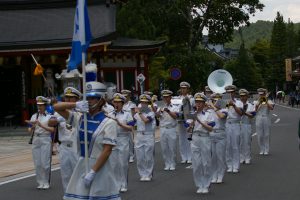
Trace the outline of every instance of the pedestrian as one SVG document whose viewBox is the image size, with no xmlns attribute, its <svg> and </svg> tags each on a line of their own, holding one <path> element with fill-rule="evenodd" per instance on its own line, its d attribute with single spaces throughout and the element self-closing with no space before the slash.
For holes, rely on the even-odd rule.
<svg viewBox="0 0 300 200">
<path fill-rule="evenodd" d="M 65 118 L 69 124 L 75 127 L 78 127 L 78 140 L 80 153 L 80 157 L 73 172 L 65 193 L 64 199 L 109 199 L 118 200 L 120 199 L 119 190 L 119 185 L 116 180 L 113 165 L 117 161 L 111 155 L 113 147 L 115 147 L 117 143 L 117 125 L 116 121 L 106 117 L 103 107 L 105 103 L 106 86 L 99 82 L 86 82 L 86 95 L 87 101 L 71 102 L 63 102 L 55 104 L 54 107 L 55 111 Z M 85 123 L 82 116 L 78 116 L 72 109 L 76 109 L 79 111 L 87 114 L 87 122 L 88 156 L 88 167 L 85 162 L 85 136 L 84 125 Z M 86 166 L 90 170 L 86 173 Z"/>
<path fill-rule="evenodd" d="M 237 173 L 239 172 L 240 162 L 240 120 L 241 118 L 243 105 L 241 101 L 235 98 L 236 86 L 234 85 L 230 85 L 225 87 L 226 93 L 230 94 L 230 100 L 228 100 L 228 114 L 226 122 L 226 154 L 227 172 L 232 173 L 230 172 Z"/>
<path fill-rule="evenodd" d="M 135 147 L 135 151 L 136 155 L 138 172 L 140 176 L 140 181 L 151 181 L 153 176 L 154 160 L 154 150 L 155 138 L 154 134 L 155 130 L 155 115 L 153 111 L 149 107 L 151 101 L 151 97 L 145 94 L 141 94 L 139 98 L 141 106 L 140 108 L 135 108 L 135 113 L 134 118 L 136 121 L 137 131 Z"/>
<path fill-rule="evenodd" d="M 52 151 L 51 144 L 52 146 L 51 134 L 56 129 L 48 126 L 48 122 L 51 116 L 51 115 L 46 113 L 46 106 L 48 103 L 48 99 L 42 96 L 37 96 L 36 99 L 37 109 L 38 109 L 37 113 L 33 114 L 29 122 L 33 126 L 29 129 L 34 135 L 32 143 L 32 155 L 34 163 L 37 183 L 38 183 L 37 189 L 50 189 L 51 164 Z"/>
<path fill-rule="evenodd" d="M 194 95 L 196 111 L 194 120 L 193 120 L 188 129 L 192 129 L 192 138 L 191 143 L 192 161 L 193 175 L 195 184 L 198 188 L 196 193 L 200 193 L 204 194 L 208 193 L 212 175 L 211 164 L 212 157 L 211 156 L 211 141 L 209 135 L 213 129 L 214 123 L 211 117 L 210 112 L 205 111 L 205 103 L 207 99 L 205 95 L 201 93 L 197 93 Z"/>
<path fill-rule="evenodd" d="M 254 102 L 256 114 L 256 130 L 258 138 L 258 142 L 260 151 L 259 154 L 262 155 L 268 155 L 269 153 L 270 133 L 271 119 L 270 115 L 270 111 L 274 109 L 274 103 L 270 100 L 267 98 L 266 93 L 267 95 L 267 90 L 263 88 L 258 88 L 257 91 L 259 95 L 259 99 L 258 100 Z"/>
<path fill-rule="evenodd" d="M 136 104 L 131 101 L 131 91 L 129 90 L 125 90 L 125 89 L 121 91 L 121 94 L 125 96 L 126 98 L 125 103 L 124 101 L 123 109 L 126 111 L 131 113 L 133 118 L 135 112 Z M 129 149 L 130 155 L 129 162 L 132 163 L 134 162 L 134 131 L 132 131 L 132 132 L 129 139 Z"/>
<path fill-rule="evenodd" d="M 176 166 L 176 149 L 177 129 L 176 131 L 177 123 L 177 118 L 179 114 L 179 112 L 178 107 L 171 103 L 171 100 L 173 92 L 169 90 L 162 90 L 161 94 L 163 98 L 164 104 L 160 107 L 156 113 L 156 115 L 160 120 L 160 141 L 162 152 L 163 157 L 165 165 L 164 170 L 171 170 L 171 171 L 175 170 Z"/>
<path fill-rule="evenodd" d="M 252 123 L 252 119 L 254 118 L 255 114 L 255 108 L 254 104 L 253 104 L 248 101 L 248 97 L 249 93 L 246 89 L 241 89 L 239 90 L 240 100 L 241 100 L 243 104 L 243 108 L 242 110 L 243 114 L 241 117 L 241 128 L 240 147 L 240 163 L 250 164 L 251 162 L 251 151 L 252 131 L 251 125 Z"/>
<path fill-rule="evenodd" d="M 116 154 L 116 157 L 117 161 L 115 164 L 115 173 L 117 177 L 117 181 L 119 185 L 120 191 L 121 192 L 127 192 L 128 188 L 128 171 L 129 165 L 128 167 L 129 159 L 129 139 L 131 136 L 132 131 L 134 124 L 133 118 L 131 114 L 131 112 L 129 112 L 123 109 L 123 106 L 126 99 L 126 97 L 119 93 L 115 93 L 113 96 L 113 102 L 115 109 L 109 116 L 110 117 L 116 121 L 118 125 L 117 130 L 117 144 L 114 148 L 114 154 Z"/>
<path fill-rule="evenodd" d="M 188 140 L 189 136 L 187 132 L 186 128 L 184 125 L 184 121 L 186 121 L 186 115 L 193 111 L 194 104 L 194 100 L 192 95 L 189 94 L 190 83 L 184 81 L 180 83 L 180 96 L 179 96 L 182 102 L 182 106 L 181 104 L 180 109 L 181 116 L 178 120 L 178 124 L 179 144 L 179 150 L 181 158 L 181 163 L 191 163 L 192 158 L 191 155 L 191 150 L 190 141 Z"/>
<path fill-rule="evenodd" d="M 60 169 L 63 188 L 64 192 L 65 192 L 70 179 L 74 169 L 79 157 L 78 155 L 77 136 L 77 127 L 74 127 L 66 122 L 66 121 L 62 116 L 56 113 L 50 118 L 48 125 L 52 127 L 57 127 L 60 141 L 59 147 L 59 151 Z M 64 91 L 64 102 L 71 102 L 75 103 L 75 102 L 79 101 L 82 95 L 80 91 L 72 87 L 67 87 Z M 80 118 L 81 113 L 73 111 L 75 115 L 76 113 Z"/>
<path fill-rule="evenodd" d="M 217 93 L 213 93 L 210 97 L 212 101 L 209 105 L 212 118 L 212 119 L 215 123 L 215 125 L 212 132 L 210 132 L 210 137 L 212 145 L 212 165 L 211 163 L 212 176 L 211 183 L 221 183 L 223 182 L 223 178 L 226 170 L 226 137 L 225 126 L 226 120 L 228 113 L 228 108 L 222 108 L 221 102 L 222 96 L 222 94 Z"/>
</svg>

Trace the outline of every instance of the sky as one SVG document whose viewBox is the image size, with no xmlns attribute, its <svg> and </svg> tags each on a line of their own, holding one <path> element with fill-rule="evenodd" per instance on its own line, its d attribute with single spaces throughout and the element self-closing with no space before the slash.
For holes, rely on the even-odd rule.
<svg viewBox="0 0 300 200">
<path fill-rule="evenodd" d="M 255 22 L 258 20 L 272 21 L 275 19 L 277 11 L 279 11 L 284 18 L 284 21 L 288 22 L 288 18 L 290 18 L 292 22 L 296 23 L 300 23 L 300 0 L 261 0 L 259 1 L 265 5 L 265 6 L 262 12 L 257 12 L 254 17 L 250 17 L 250 22 Z"/>
</svg>

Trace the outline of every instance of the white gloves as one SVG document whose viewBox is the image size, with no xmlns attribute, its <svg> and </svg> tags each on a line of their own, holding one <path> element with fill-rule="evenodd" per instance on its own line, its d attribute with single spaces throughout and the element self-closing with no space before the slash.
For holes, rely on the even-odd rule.
<svg viewBox="0 0 300 200">
<path fill-rule="evenodd" d="M 92 169 L 85 175 L 84 179 L 84 183 L 86 187 L 90 187 L 91 184 L 96 174 L 96 172 Z"/>
<path fill-rule="evenodd" d="M 62 117 L 57 117 L 56 119 L 58 123 L 65 122 L 65 119 Z"/>
<path fill-rule="evenodd" d="M 76 107 L 75 107 L 77 111 L 84 113 L 86 113 L 90 110 L 89 109 L 88 101 L 80 101 L 76 102 Z"/>
</svg>

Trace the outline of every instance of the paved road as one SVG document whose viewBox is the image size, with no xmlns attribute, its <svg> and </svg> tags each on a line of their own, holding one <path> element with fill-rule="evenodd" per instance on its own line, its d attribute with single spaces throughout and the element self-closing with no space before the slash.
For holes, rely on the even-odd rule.
<svg viewBox="0 0 300 200">
<path fill-rule="evenodd" d="M 177 168 L 175 172 L 166 172 L 162 170 L 163 166 L 159 143 L 156 144 L 156 158 L 154 180 L 148 183 L 143 182 L 139 182 L 136 166 L 131 164 L 129 175 L 129 190 L 126 194 L 122 194 L 122 199 L 129 200 L 158 200 L 165 199 L 180 200 L 187 199 L 191 200 L 195 199 L 212 200 L 220 199 L 225 200 L 287 200 L 298 200 L 300 196 L 300 153 L 298 148 L 297 127 L 300 116 L 300 111 L 284 108 L 277 106 L 273 113 L 278 116 L 272 116 L 272 127 L 271 150 L 269 156 L 258 156 L 257 137 L 253 137 L 253 160 L 252 165 L 242 166 L 239 174 L 226 174 L 224 179 L 225 183 L 218 185 L 212 185 L 210 194 L 206 195 L 202 195 L 196 194 L 196 188 L 194 185 L 192 177 L 192 170 L 185 168 L 189 165 L 184 165 L 178 164 Z M 58 171 L 54 171 L 52 181 L 52 188 L 47 191 L 39 191 L 35 189 L 35 182 L 34 177 L 32 177 L 6 184 L 0 186 L 0 195 L 1 199 L 20 199 L 24 200 L 41 199 L 46 200 L 61 199 L 62 195 L 62 189 Z"/>
</svg>

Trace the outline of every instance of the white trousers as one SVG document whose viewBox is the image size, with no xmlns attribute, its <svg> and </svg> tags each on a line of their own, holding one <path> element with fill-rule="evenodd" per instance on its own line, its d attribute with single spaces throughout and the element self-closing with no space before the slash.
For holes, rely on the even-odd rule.
<svg viewBox="0 0 300 200">
<path fill-rule="evenodd" d="M 178 124 L 179 142 L 179 151 L 181 156 L 181 160 L 184 161 L 191 161 L 191 148 L 190 141 L 188 139 L 189 133 L 188 135 L 187 131 L 182 122 L 181 122 L 179 123 Z"/>
<path fill-rule="evenodd" d="M 257 116 L 256 119 L 256 130 L 258 139 L 259 149 L 260 147 L 260 152 L 265 153 L 269 153 L 270 134 L 270 127 L 271 125 L 269 117 L 265 116 L 266 117 L 261 116 Z"/>
<path fill-rule="evenodd" d="M 165 167 L 169 167 L 168 168 L 177 166 L 176 165 L 176 137 L 177 139 L 176 127 L 172 128 L 165 128 L 161 127 L 160 130 L 160 141 L 162 152 L 163 158 L 165 163 Z"/>
<path fill-rule="evenodd" d="M 212 179 L 220 179 L 222 180 L 224 176 L 226 168 L 226 158 L 225 160 L 226 154 L 226 136 L 225 131 L 221 131 L 217 133 L 215 132 L 211 132 L 210 135 L 212 146 L 212 162 L 211 166 L 212 172 Z"/>
<path fill-rule="evenodd" d="M 226 160 L 227 168 L 230 169 L 234 169 L 238 170 L 240 166 L 240 124 L 238 123 L 226 123 Z"/>
<path fill-rule="evenodd" d="M 119 184 L 119 188 L 127 188 L 128 186 L 128 175 L 129 163 L 128 165 L 129 157 L 129 147 L 130 135 L 126 136 L 118 136 L 117 139 L 117 145 L 115 149 L 116 157 L 117 162 L 115 168 L 116 179 L 118 184 Z"/>
<path fill-rule="evenodd" d="M 252 135 L 251 124 L 242 123 L 241 125 L 241 129 L 240 146 L 240 161 L 242 162 L 248 160 L 250 161 L 251 157 L 251 147 Z"/>
<path fill-rule="evenodd" d="M 63 188 L 64 192 L 65 192 L 70 179 L 72 175 L 74 169 L 79 158 L 79 157 L 72 147 L 69 147 L 64 144 L 60 144 L 59 146 L 59 150 L 60 168 L 61 176 Z"/>
<path fill-rule="evenodd" d="M 52 152 L 51 151 L 51 139 L 50 135 L 48 136 L 35 136 L 33 140 L 32 149 L 32 154 L 35 168 L 36 176 L 37 183 L 40 185 L 45 184 L 49 184 L 50 178 L 50 169 Z"/>
<path fill-rule="evenodd" d="M 134 132 L 131 132 L 129 138 L 129 149 L 130 157 L 134 158 Z"/>
<path fill-rule="evenodd" d="M 150 133 L 152 134 L 147 133 L 144 135 L 140 133 L 137 133 L 136 137 L 136 141 L 135 148 L 136 154 L 137 166 L 140 177 L 152 177 L 153 170 L 154 166 L 154 144 L 155 142 L 154 137 L 154 133 Z"/>
<path fill-rule="evenodd" d="M 192 159 L 193 173 L 194 180 L 195 184 L 197 187 L 202 189 L 207 188 L 210 186 L 211 178 L 211 158 L 212 160 L 211 153 L 211 141 L 210 137 L 207 136 L 205 137 L 194 134 L 193 137 L 191 144 Z"/>
</svg>

